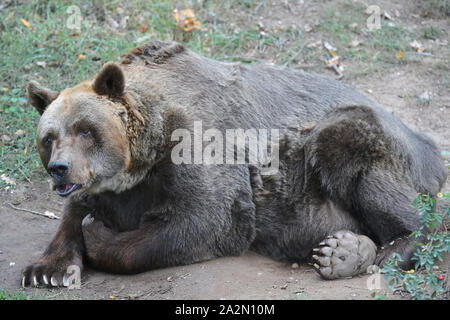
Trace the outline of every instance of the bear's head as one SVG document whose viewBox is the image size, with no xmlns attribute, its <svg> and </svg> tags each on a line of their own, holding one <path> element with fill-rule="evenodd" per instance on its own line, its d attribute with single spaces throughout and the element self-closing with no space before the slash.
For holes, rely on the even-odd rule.
<svg viewBox="0 0 450 320">
<path fill-rule="evenodd" d="M 39 152 L 43 165 L 53 179 L 53 187 L 60 196 L 66 196 L 84 190 L 94 193 L 99 191 L 106 181 L 123 181 L 130 169 L 131 161 L 130 141 L 127 135 L 127 124 L 129 120 L 129 109 L 124 101 L 125 78 L 122 70 L 119 65 L 112 63 L 107 63 L 95 78 L 82 82 L 74 87 L 57 92 L 41 87 L 37 82 L 31 81 L 28 85 L 27 90 L 29 103 L 35 107 L 42 116 L 37 129 L 37 143 Z"/>
</svg>

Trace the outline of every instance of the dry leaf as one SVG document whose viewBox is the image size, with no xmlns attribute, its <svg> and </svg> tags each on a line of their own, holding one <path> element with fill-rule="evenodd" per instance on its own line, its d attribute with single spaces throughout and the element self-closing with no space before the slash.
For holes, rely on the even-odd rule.
<svg viewBox="0 0 450 320">
<path fill-rule="evenodd" d="M 16 131 L 15 134 L 16 136 L 20 136 L 25 135 L 26 132 L 24 130 L 20 129 Z"/>
<path fill-rule="evenodd" d="M 308 48 L 318 48 L 322 45 L 322 41 L 320 40 L 318 41 L 317 41 L 313 43 L 308 44 L 307 47 Z"/>
<path fill-rule="evenodd" d="M 323 44 L 324 46 L 333 57 L 336 56 L 336 48 L 334 48 L 331 44 L 326 41 Z"/>
<path fill-rule="evenodd" d="M 385 19 L 393 21 L 391 20 L 393 20 L 391 16 L 385 11 L 384 10 L 383 16 Z"/>
<path fill-rule="evenodd" d="M 356 39 L 352 41 L 349 45 L 349 46 L 354 48 L 360 45 L 360 41 Z"/>
<path fill-rule="evenodd" d="M 75 37 L 79 36 L 79 33 L 78 32 L 74 32 L 68 35 L 71 37 Z"/>
<path fill-rule="evenodd" d="M 20 18 L 20 22 L 26 27 L 30 30 L 32 30 L 32 27 L 29 22 L 22 18 Z"/>
<path fill-rule="evenodd" d="M 149 26 L 145 24 L 141 25 L 136 28 L 142 33 L 144 33 L 149 30 Z"/>
<path fill-rule="evenodd" d="M 339 66 L 340 62 L 340 57 L 338 56 L 334 56 L 334 57 L 326 61 L 326 65 L 329 66 L 330 66 L 334 65 Z"/>
<path fill-rule="evenodd" d="M 5 183 L 13 185 L 16 185 L 16 182 L 11 178 L 7 176 L 5 175 L 7 174 L 2 174 L 0 177 L 0 179 L 4 181 Z"/>
<path fill-rule="evenodd" d="M 200 22 L 195 20 L 195 16 L 193 10 L 189 8 L 182 10 L 184 11 L 179 13 L 177 9 L 173 10 L 173 15 L 176 21 L 177 26 L 182 29 L 186 32 L 188 32 L 192 31 L 201 27 L 201 23 Z"/>
<path fill-rule="evenodd" d="M 36 65 L 41 67 L 44 68 L 46 67 L 47 63 L 44 61 L 38 61 L 37 60 Z"/>
<path fill-rule="evenodd" d="M 420 43 L 416 40 L 414 40 L 414 41 L 410 43 L 411 48 L 416 51 L 419 52 L 424 52 L 425 49 L 421 43 Z"/>
<path fill-rule="evenodd" d="M 81 54 L 77 56 L 76 60 L 78 63 L 81 59 L 82 60 L 86 59 L 86 56 L 82 54 Z"/>
</svg>

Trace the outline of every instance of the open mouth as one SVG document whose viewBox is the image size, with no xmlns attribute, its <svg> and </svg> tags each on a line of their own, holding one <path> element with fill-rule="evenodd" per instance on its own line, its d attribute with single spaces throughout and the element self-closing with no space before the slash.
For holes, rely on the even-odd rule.
<svg viewBox="0 0 450 320">
<path fill-rule="evenodd" d="M 68 183 L 70 184 L 64 184 L 56 185 L 55 189 L 58 195 L 63 196 L 67 196 L 76 190 L 82 187 L 82 185 L 80 184 L 74 184 Z"/>
</svg>

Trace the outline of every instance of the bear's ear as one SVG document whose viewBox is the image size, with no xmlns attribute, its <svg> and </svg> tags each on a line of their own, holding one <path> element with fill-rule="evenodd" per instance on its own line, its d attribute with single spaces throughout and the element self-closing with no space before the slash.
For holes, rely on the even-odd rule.
<svg viewBox="0 0 450 320">
<path fill-rule="evenodd" d="M 59 96 L 59 92 L 48 89 L 43 87 L 35 81 L 30 81 L 27 85 L 27 93 L 28 103 L 30 104 L 42 115 L 45 110 L 49 104 L 55 100 Z"/>
<path fill-rule="evenodd" d="M 125 80 L 124 75 L 121 69 L 116 63 L 109 62 L 104 65 L 102 69 L 94 81 L 93 88 L 96 93 L 100 95 L 106 95 L 116 97 L 123 95 L 125 84 Z"/>
</svg>

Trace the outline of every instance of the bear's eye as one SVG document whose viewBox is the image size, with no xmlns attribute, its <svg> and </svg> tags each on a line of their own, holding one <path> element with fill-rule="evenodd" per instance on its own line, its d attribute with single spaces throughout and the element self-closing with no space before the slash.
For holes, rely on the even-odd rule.
<svg viewBox="0 0 450 320">
<path fill-rule="evenodd" d="M 86 137 L 91 135 L 91 131 L 88 129 L 83 129 L 79 131 L 79 135 L 83 137 Z"/>
<path fill-rule="evenodd" d="M 44 138 L 42 142 L 44 144 L 42 145 L 48 146 L 52 144 L 53 140 L 54 139 L 50 136 L 48 136 Z"/>
</svg>

